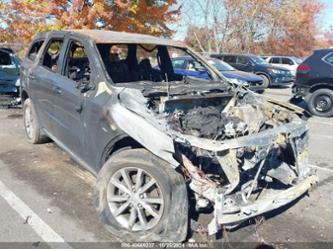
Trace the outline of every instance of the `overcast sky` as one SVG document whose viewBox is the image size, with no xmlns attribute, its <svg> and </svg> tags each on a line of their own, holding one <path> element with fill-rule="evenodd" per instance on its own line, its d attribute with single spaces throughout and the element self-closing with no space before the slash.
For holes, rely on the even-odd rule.
<svg viewBox="0 0 333 249">
<path fill-rule="evenodd" d="M 333 0 L 322 0 L 325 6 L 324 9 L 322 16 L 323 17 L 319 19 L 318 22 L 322 29 L 323 27 L 324 29 L 332 25 L 333 27 Z"/>
</svg>

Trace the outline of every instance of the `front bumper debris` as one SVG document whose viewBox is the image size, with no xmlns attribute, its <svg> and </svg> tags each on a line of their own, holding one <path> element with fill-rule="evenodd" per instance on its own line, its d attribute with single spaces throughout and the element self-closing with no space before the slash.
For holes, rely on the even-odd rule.
<svg viewBox="0 0 333 249">
<path fill-rule="evenodd" d="M 301 181 L 296 185 L 285 190 L 273 190 L 266 194 L 266 196 L 252 203 L 249 203 L 242 206 L 240 208 L 237 212 L 223 208 L 223 203 L 220 202 L 216 203 L 215 208 L 220 209 L 217 213 L 217 222 L 220 224 L 230 224 L 237 223 L 256 216 L 273 210 L 281 207 L 297 199 L 315 185 L 316 185 L 319 179 L 317 175 L 313 175 Z"/>
</svg>

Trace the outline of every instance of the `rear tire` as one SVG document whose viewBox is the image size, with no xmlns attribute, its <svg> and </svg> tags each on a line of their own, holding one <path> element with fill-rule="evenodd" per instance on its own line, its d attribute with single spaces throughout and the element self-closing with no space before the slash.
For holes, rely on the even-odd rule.
<svg viewBox="0 0 333 249">
<path fill-rule="evenodd" d="M 188 202 L 187 191 L 184 179 L 182 175 L 178 173 L 167 163 L 144 149 L 129 149 L 131 150 L 122 151 L 110 157 L 101 170 L 98 176 L 95 188 L 94 199 L 97 212 L 100 218 L 110 232 L 125 241 L 141 241 L 145 242 L 154 241 L 167 241 L 180 242 L 186 240 L 188 217 Z M 156 182 L 144 192 L 144 186 L 148 186 L 149 182 Z"/>
<path fill-rule="evenodd" d="M 313 92 L 309 98 L 308 103 L 308 107 L 310 112 L 314 115 L 322 117 L 329 117 L 333 116 L 333 91 L 329 89 L 319 89 L 314 92 Z"/>
<path fill-rule="evenodd" d="M 24 125 L 26 136 L 29 142 L 33 144 L 37 144 L 44 143 L 50 141 L 50 139 L 42 133 L 38 119 L 34 108 L 33 104 L 29 98 L 24 101 L 23 108 L 23 115 Z"/>
</svg>

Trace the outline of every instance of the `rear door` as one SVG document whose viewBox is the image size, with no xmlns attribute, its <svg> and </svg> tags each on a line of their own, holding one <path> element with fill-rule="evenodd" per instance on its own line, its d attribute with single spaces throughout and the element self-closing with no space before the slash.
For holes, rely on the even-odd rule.
<svg viewBox="0 0 333 249">
<path fill-rule="evenodd" d="M 54 108 L 53 104 L 55 100 L 55 95 L 57 94 L 57 90 L 55 87 L 55 83 L 59 78 L 59 58 L 64 39 L 64 36 L 59 36 L 55 37 L 51 37 L 47 42 L 38 61 L 37 65 L 32 67 L 29 73 L 29 94 L 37 112 L 38 117 L 41 124 L 47 131 L 53 135 L 56 126 L 58 122 L 54 115 Z"/>
<path fill-rule="evenodd" d="M 20 66 L 20 78 L 21 88 L 27 90 L 29 90 L 30 81 L 35 79 L 33 74 L 32 76 L 32 69 L 38 65 L 38 56 L 41 52 L 45 40 L 44 36 L 33 41 L 30 47 L 26 56 L 22 62 Z M 30 97 L 32 97 L 34 93 L 29 91 Z"/>
</svg>

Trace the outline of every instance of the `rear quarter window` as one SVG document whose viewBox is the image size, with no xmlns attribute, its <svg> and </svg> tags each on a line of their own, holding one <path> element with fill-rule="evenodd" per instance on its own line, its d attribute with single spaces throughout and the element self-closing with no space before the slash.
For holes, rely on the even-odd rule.
<svg viewBox="0 0 333 249">
<path fill-rule="evenodd" d="M 326 55 L 323 59 L 325 62 L 331 65 L 333 65 L 333 53 L 329 53 L 331 54 Z"/>
<path fill-rule="evenodd" d="M 282 58 L 282 64 L 289 65 L 294 65 L 293 61 L 291 59 L 287 58 Z"/>
<path fill-rule="evenodd" d="M 34 42 L 29 51 L 27 56 L 30 60 L 34 61 L 37 56 L 38 53 L 44 42 L 44 40 L 39 40 L 35 42 Z"/>
</svg>

